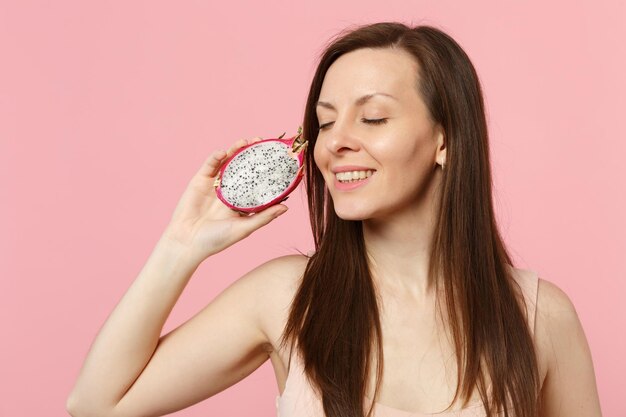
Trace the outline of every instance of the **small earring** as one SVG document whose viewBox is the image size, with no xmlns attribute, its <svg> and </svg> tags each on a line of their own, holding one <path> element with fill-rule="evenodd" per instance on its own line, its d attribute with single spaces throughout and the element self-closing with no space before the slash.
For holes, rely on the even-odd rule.
<svg viewBox="0 0 626 417">
<path fill-rule="evenodd" d="M 445 163 L 442 159 L 441 163 L 442 171 L 445 167 Z"/>
</svg>

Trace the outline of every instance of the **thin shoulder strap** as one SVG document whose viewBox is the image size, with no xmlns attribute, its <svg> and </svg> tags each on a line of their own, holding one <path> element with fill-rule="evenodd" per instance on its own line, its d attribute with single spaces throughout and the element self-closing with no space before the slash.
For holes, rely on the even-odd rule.
<svg viewBox="0 0 626 417">
<path fill-rule="evenodd" d="M 520 287 L 523 295 L 526 306 L 526 312 L 527 322 L 532 336 L 534 336 L 535 328 L 536 307 L 537 299 L 539 278 L 537 273 L 533 270 L 523 269 L 515 269 L 511 267 L 510 268 L 512 275 Z"/>
<path fill-rule="evenodd" d="M 535 271 L 529 270 L 528 273 L 528 281 L 529 288 L 528 295 L 528 318 L 530 330 L 533 336 L 535 331 L 537 296 L 538 292 L 538 285 L 539 279 L 538 275 Z"/>
</svg>

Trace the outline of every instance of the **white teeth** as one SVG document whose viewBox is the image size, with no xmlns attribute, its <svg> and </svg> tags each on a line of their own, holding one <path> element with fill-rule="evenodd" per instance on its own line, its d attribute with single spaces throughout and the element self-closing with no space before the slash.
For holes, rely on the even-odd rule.
<svg viewBox="0 0 626 417">
<path fill-rule="evenodd" d="M 358 171 L 342 172 L 336 173 L 336 177 L 339 181 L 344 182 L 348 182 L 350 181 L 364 179 L 369 177 L 374 173 L 371 169 L 366 171 Z"/>
</svg>

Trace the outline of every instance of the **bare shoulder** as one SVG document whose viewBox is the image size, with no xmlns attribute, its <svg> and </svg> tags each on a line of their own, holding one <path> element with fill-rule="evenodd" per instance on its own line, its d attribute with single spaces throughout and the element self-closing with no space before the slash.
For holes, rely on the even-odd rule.
<svg viewBox="0 0 626 417">
<path fill-rule="evenodd" d="M 548 365 L 548 372 L 553 371 L 558 364 L 559 346 L 565 346 L 571 343 L 586 343 L 584 332 L 575 306 L 570 297 L 557 284 L 539 277 L 536 314 L 536 340 L 544 352 Z"/>
<path fill-rule="evenodd" d="M 562 319 L 571 320 L 577 316 L 576 310 L 574 305 L 570 298 L 562 289 L 552 282 L 542 278 L 539 278 L 537 300 L 537 310 L 550 315 Z"/>
<path fill-rule="evenodd" d="M 279 294 L 297 287 L 305 269 L 309 258 L 303 255 L 294 254 L 292 255 L 285 255 L 268 260 L 254 268 L 237 280 L 234 284 L 244 286 L 255 299 L 263 300 L 264 297 L 273 299 L 275 294 Z"/>
<path fill-rule="evenodd" d="M 572 337 L 581 330 L 578 315 L 574 305 L 569 296 L 558 286 L 552 282 L 543 278 L 539 278 L 538 285 L 536 312 L 535 335 L 537 346 L 543 354 L 549 370 L 554 367 L 556 357 L 555 346 Z"/>
<path fill-rule="evenodd" d="M 256 310 L 258 315 L 259 325 L 266 336 L 268 342 L 267 346 L 269 350 L 275 349 L 277 340 L 284 327 L 293 298 L 300 284 L 309 259 L 306 255 L 295 254 L 274 258 L 258 266 L 250 276 L 250 290 L 257 306 Z"/>
<path fill-rule="evenodd" d="M 535 335 L 537 347 L 547 362 L 547 372 L 542 388 L 542 416 L 601 416 L 591 352 L 577 311 L 570 297 L 559 286 L 548 280 L 539 277 L 536 312 Z"/>
<path fill-rule="evenodd" d="M 273 298 L 273 294 L 286 292 L 289 293 L 298 287 L 303 274 L 309 259 L 308 257 L 298 254 L 286 255 L 271 259 L 260 265 L 256 270 L 258 272 L 255 284 L 257 291 L 267 297 Z"/>
</svg>

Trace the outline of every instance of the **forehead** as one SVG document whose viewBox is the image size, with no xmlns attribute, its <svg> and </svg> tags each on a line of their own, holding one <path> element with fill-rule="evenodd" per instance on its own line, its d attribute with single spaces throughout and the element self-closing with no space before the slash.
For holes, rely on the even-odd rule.
<svg viewBox="0 0 626 417">
<path fill-rule="evenodd" d="M 401 101 L 406 100 L 417 94 L 417 77 L 418 65 L 414 58 L 407 52 L 400 49 L 382 48 L 362 48 L 342 55 L 330 66 L 324 78 L 320 94 L 320 101 L 325 101 L 340 105 L 346 105 L 362 95 L 377 91 L 393 95 Z"/>
</svg>

